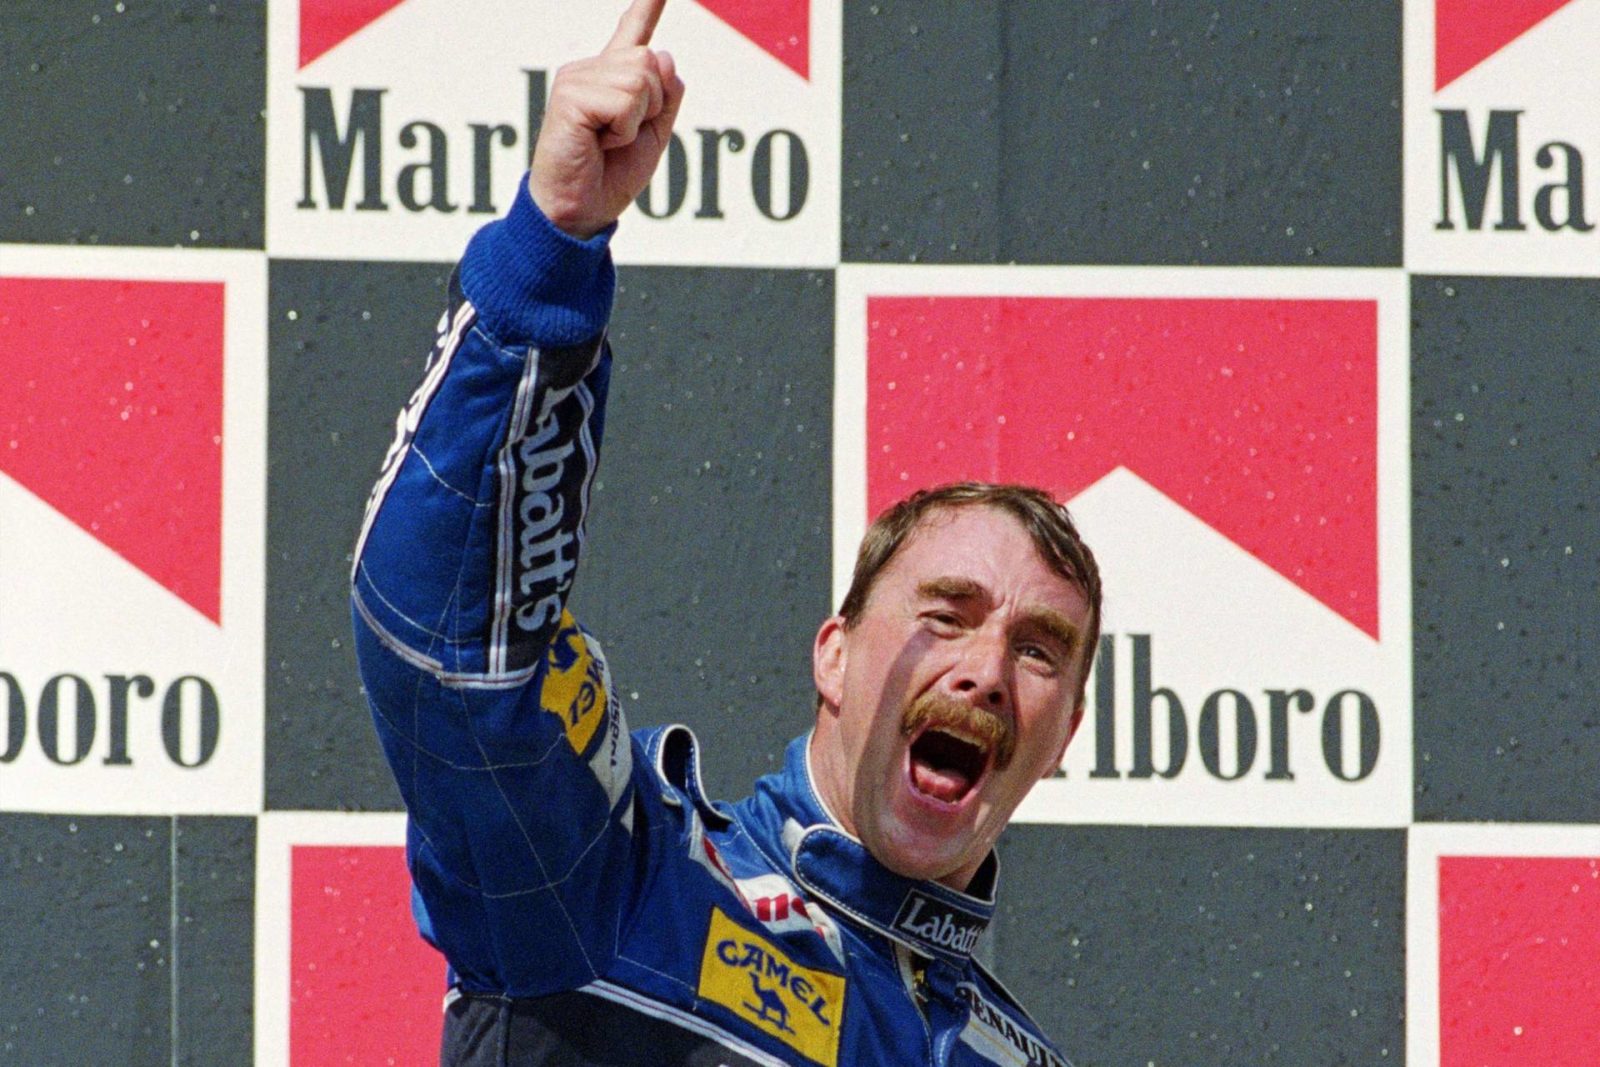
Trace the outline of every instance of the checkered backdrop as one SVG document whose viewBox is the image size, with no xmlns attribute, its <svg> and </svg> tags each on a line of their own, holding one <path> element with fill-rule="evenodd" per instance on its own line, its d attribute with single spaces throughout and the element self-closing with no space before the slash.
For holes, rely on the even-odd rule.
<svg viewBox="0 0 1600 1067">
<path fill-rule="evenodd" d="M 706 742 L 713 791 L 736 797 L 809 719 L 806 650 L 870 514 L 910 488 L 955 476 L 1035 480 L 1069 500 L 1104 562 L 1110 594 L 1084 731 L 1005 836 L 1001 910 L 982 951 L 1079 1066 L 1208 1064 L 1590 1065 L 1600 1058 L 1600 347 L 1595 0 L 1407 0 L 1403 5 L 674 0 L 658 31 L 691 86 L 675 146 L 618 235 L 617 380 L 577 612 L 606 637 L 633 725 L 686 720 Z M 474 0 L 10 0 L 0 33 L 0 930 L 0 1062 L 26 1064 L 426 1063 L 438 1039 L 441 965 L 409 927 L 397 797 L 373 742 L 347 641 L 345 575 L 364 497 L 428 346 L 450 264 L 473 229 L 510 203 L 554 67 L 604 40 L 616 5 Z"/>
</svg>

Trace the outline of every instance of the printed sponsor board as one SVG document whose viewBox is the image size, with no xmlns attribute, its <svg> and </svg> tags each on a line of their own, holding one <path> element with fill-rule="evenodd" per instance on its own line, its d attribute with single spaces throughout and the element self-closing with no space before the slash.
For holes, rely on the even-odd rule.
<svg viewBox="0 0 1600 1067">
<path fill-rule="evenodd" d="M 1600 82 L 1591 47 L 1600 31 L 1600 6 L 1569 0 L 1408 0 L 1405 11 L 1405 110 L 1406 265 L 1418 272 L 1595 276 L 1600 273 L 1600 187 L 1596 183 L 1600 157 L 1600 131 L 1592 104 Z"/>
<path fill-rule="evenodd" d="M 1600 1043 L 1600 1020 L 1593 1009 L 1600 994 L 1600 830 L 1592 826 L 1516 824 L 1420 824 L 1409 835 L 1407 902 L 1407 1063 L 1449 1066 L 1534 1062 L 1544 1067 L 1581 1067 L 1592 1063 Z"/>
<path fill-rule="evenodd" d="M 553 73 L 565 62 L 593 54 L 608 40 L 625 3 L 567 4 L 549 0 L 510 5 L 481 0 L 373 0 L 356 6 L 330 0 L 293 0 L 268 7 L 267 248 L 276 257 L 446 261 L 458 258 L 473 230 L 506 210 L 529 158 Z M 651 46 L 672 52 L 688 88 L 674 138 L 650 187 L 626 218 L 612 246 L 619 261 L 656 264 L 830 266 L 838 259 L 841 11 L 836 0 L 675 0 L 662 15 Z"/>
<path fill-rule="evenodd" d="M 405 818 L 399 814 L 269 812 L 259 818 L 256 881 L 255 1063 L 268 1067 L 318 1063 L 420 1063 L 436 1061 L 443 1029 L 444 959 L 418 936 L 409 908 L 410 884 L 404 860 Z"/>
<path fill-rule="evenodd" d="M 0 250 L 0 363 L 6 370 L 0 389 L 0 810 L 102 814 L 253 814 L 261 807 L 263 702 L 262 620 L 265 441 L 265 264 L 260 254 L 185 250 L 159 251 L 7 246 Z"/>
<path fill-rule="evenodd" d="M 1107 590 L 1103 633 L 1089 683 L 1085 721 L 1057 777 L 1041 783 L 1017 813 L 1026 821 L 1296 826 L 1402 826 L 1410 820 L 1411 737 L 1406 285 L 1399 271 L 846 267 L 839 273 L 835 454 L 835 597 L 841 598 L 867 518 L 916 487 L 967 478 L 1039 483 L 1067 501 L 1099 559 Z"/>
</svg>

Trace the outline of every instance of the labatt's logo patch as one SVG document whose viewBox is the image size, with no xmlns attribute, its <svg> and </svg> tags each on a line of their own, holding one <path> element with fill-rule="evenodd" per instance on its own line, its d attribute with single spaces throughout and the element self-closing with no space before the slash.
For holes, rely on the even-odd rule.
<svg viewBox="0 0 1600 1067">
<path fill-rule="evenodd" d="M 986 998 L 971 983 L 959 983 L 957 993 L 968 1006 L 969 1014 L 967 1023 L 960 1035 L 962 1042 L 993 1062 L 1016 1067 L 1071 1067 L 1061 1057 L 1032 1034 L 1021 1027 L 1006 1013 Z"/>
<path fill-rule="evenodd" d="M 985 925 L 915 890 L 907 895 L 894 923 L 896 929 L 921 942 L 958 954 L 971 954 Z"/>
<path fill-rule="evenodd" d="M 566 737 L 575 752 L 581 754 L 586 750 L 605 709 L 607 698 L 601 666 L 590 651 L 587 641 L 570 612 L 563 610 L 559 629 L 549 647 L 546 673 L 541 689 L 541 706 L 547 711 L 561 718 Z"/>
<path fill-rule="evenodd" d="M 815 1062 L 836 1067 L 846 980 L 841 976 L 799 966 L 770 942 L 735 923 L 719 909 L 713 909 L 699 977 L 698 996 L 726 1008 Z"/>
</svg>

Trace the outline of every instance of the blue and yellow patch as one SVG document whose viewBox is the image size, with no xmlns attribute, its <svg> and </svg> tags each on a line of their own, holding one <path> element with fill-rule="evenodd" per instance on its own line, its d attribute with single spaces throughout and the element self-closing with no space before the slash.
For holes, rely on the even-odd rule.
<svg viewBox="0 0 1600 1067">
<path fill-rule="evenodd" d="M 601 664 L 592 654 L 583 634 L 570 613 L 564 609 L 546 656 L 546 669 L 540 691 L 540 702 L 544 710 L 562 719 L 565 736 L 575 752 L 581 754 L 586 750 L 604 714 L 607 698 Z"/>
<path fill-rule="evenodd" d="M 738 925 L 719 909 L 713 908 L 700 971 L 698 996 L 725 1007 L 808 1058 L 827 1067 L 837 1066 L 846 979 L 842 976 L 802 967 L 770 942 Z"/>
</svg>

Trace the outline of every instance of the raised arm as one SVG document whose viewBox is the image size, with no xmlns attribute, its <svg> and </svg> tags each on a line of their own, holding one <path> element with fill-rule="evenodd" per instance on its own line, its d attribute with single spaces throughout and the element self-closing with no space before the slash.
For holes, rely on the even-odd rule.
<svg viewBox="0 0 1600 1067">
<path fill-rule="evenodd" d="M 422 382 L 401 414 L 363 523 L 355 558 L 352 595 L 357 654 L 381 742 L 408 808 L 408 846 L 419 922 L 469 990 L 525 995 L 568 986 L 594 972 L 597 931 L 612 928 L 625 900 L 607 888 L 620 868 L 638 861 L 631 820 L 631 746 L 600 646 L 565 610 L 582 546 L 589 491 L 598 456 L 611 361 L 603 336 L 614 284 L 607 243 L 615 219 L 644 186 L 668 138 L 683 90 L 670 57 L 646 47 L 665 0 L 636 0 L 601 54 L 562 68 L 554 80 L 529 179 L 507 215 L 475 235 L 456 273 Z"/>
</svg>

